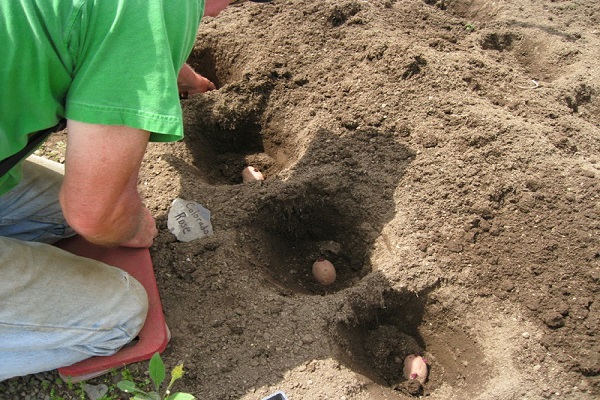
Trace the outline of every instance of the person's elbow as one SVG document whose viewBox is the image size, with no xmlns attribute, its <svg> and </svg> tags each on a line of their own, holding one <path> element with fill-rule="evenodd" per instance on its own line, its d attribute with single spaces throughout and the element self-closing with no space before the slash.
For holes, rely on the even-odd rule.
<svg viewBox="0 0 600 400">
<path fill-rule="evenodd" d="M 125 212 L 117 205 L 107 205 L 96 203 L 86 203 L 76 196 L 72 196 L 68 194 L 61 193 L 60 201 L 65 219 L 70 227 L 77 233 L 93 243 L 104 245 L 114 245 L 128 238 L 126 232 L 122 232 L 119 228 L 124 217 Z"/>
</svg>

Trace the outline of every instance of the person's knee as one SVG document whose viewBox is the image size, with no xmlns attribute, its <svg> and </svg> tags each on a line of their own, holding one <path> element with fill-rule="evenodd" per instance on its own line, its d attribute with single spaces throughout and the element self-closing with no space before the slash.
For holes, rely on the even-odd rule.
<svg viewBox="0 0 600 400">
<path fill-rule="evenodd" d="M 127 274 L 127 278 L 129 281 L 129 297 L 128 301 L 129 305 L 129 317 L 126 323 L 126 331 L 134 338 L 142 328 L 145 322 L 148 310 L 148 297 L 145 289 L 140 282 L 136 280 L 133 276 Z"/>
<path fill-rule="evenodd" d="M 127 282 L 127 294 L 121 294 L 120 306 L 117 310 L 113 310 L 112 315 L 113 322 L 112 327 L 109 331 L 98 332 L 100 335 L 89 348 L 89 355 L 102 355 L 107 356 L 113 354 L 136 338 L 136 337 L 144 325 L 148 310 L 148 299 L 147 294 L 144 288 L 135 278 L 123 271 L 122 276 Z"/>
</svg>

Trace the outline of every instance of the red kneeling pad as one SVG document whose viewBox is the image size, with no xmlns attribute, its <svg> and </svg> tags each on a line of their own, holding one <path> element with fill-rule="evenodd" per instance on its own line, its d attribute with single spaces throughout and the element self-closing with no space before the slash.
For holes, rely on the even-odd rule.
<svg viewBox="0 0 600 400">
<path fill-rule="evenodd" d="M 76 255 L 97 260 L 124 270 L 137 279 L 145 288 L 148 296 L 149 304 L 148 313 L 143 327 L 139 334 L 139 341 L 133 345 L 127 346 L 111 356 L 95 356 L 67 367 L 59 368 L 59 373 L 64 377 L 70 377 L 75 382 L 95 375 L 100 372 L 120 367 L 132 363 L 150 359 L 157 352 L 161 352 L 166 348 L 169 338 L 149 251 L 148 249 L 128 248 L 122 247 L 106 248 L 95 245 L 88 242 L 79 235 L 63 240 L 55 245 Z"/>
</svg>

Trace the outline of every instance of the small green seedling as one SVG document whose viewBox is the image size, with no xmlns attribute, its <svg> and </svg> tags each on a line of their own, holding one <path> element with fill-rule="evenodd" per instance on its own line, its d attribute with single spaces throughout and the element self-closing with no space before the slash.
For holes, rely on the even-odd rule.
<svg viewBox="0 0 600 400">
<path fill-rule="evenodd" d="M 473 23 L 467 23 L 465 26 L 465 30 L 470 33 L 471 32 L 475 31 L 476 27 L 475 26 Z"/>
<path fill-rule="evenodd" d="M 194 396 L 188 393 L 179 392 L 171 394 L 170 391 L 173 383 L 184 375 L 183 364 L 178 365 L 172 370 L 170 381 L 163 395 L 160 394 L 161 386 L 165 378 L 165 367 L 159 353 L 155 353 L 149 363 L 149 374 L 155 390 L 150 392 L 146 392 L 138 388 L 134 382 L 130 380 L 123 380 L 117 383 L 117 387 L 127 393 L 133 394 L 132 400 L 195 400 Z"/>
</svg>

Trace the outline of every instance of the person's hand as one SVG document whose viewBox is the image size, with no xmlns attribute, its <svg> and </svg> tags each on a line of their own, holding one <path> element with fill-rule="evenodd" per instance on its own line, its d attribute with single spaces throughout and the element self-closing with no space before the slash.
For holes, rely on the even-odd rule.
<svg viewBox="0 0 600 400">
<path fill-rule="evenodd" d="M 144 248 L 148 248 L 152 246 L 154 239 L 157 235 L 158 231 L 156 227 L 156 223 L 153 217 L 150 212 L 147 208 L 143 208 L 142 214 L 139 227 L 140 228 L 134 237 L 129 240 L 122 243 L 120 245 L 125 247 Z"/>
<path fill-rule="evenodd" d="M 187 64 L 184 64 L 179 73 L 177 81 L 179 93 L 182 98 L 187 98 L 188 96 L 213 90 L 216 90 L 216 85 L 208 79 L 197 73 Z"/>
</svg>

